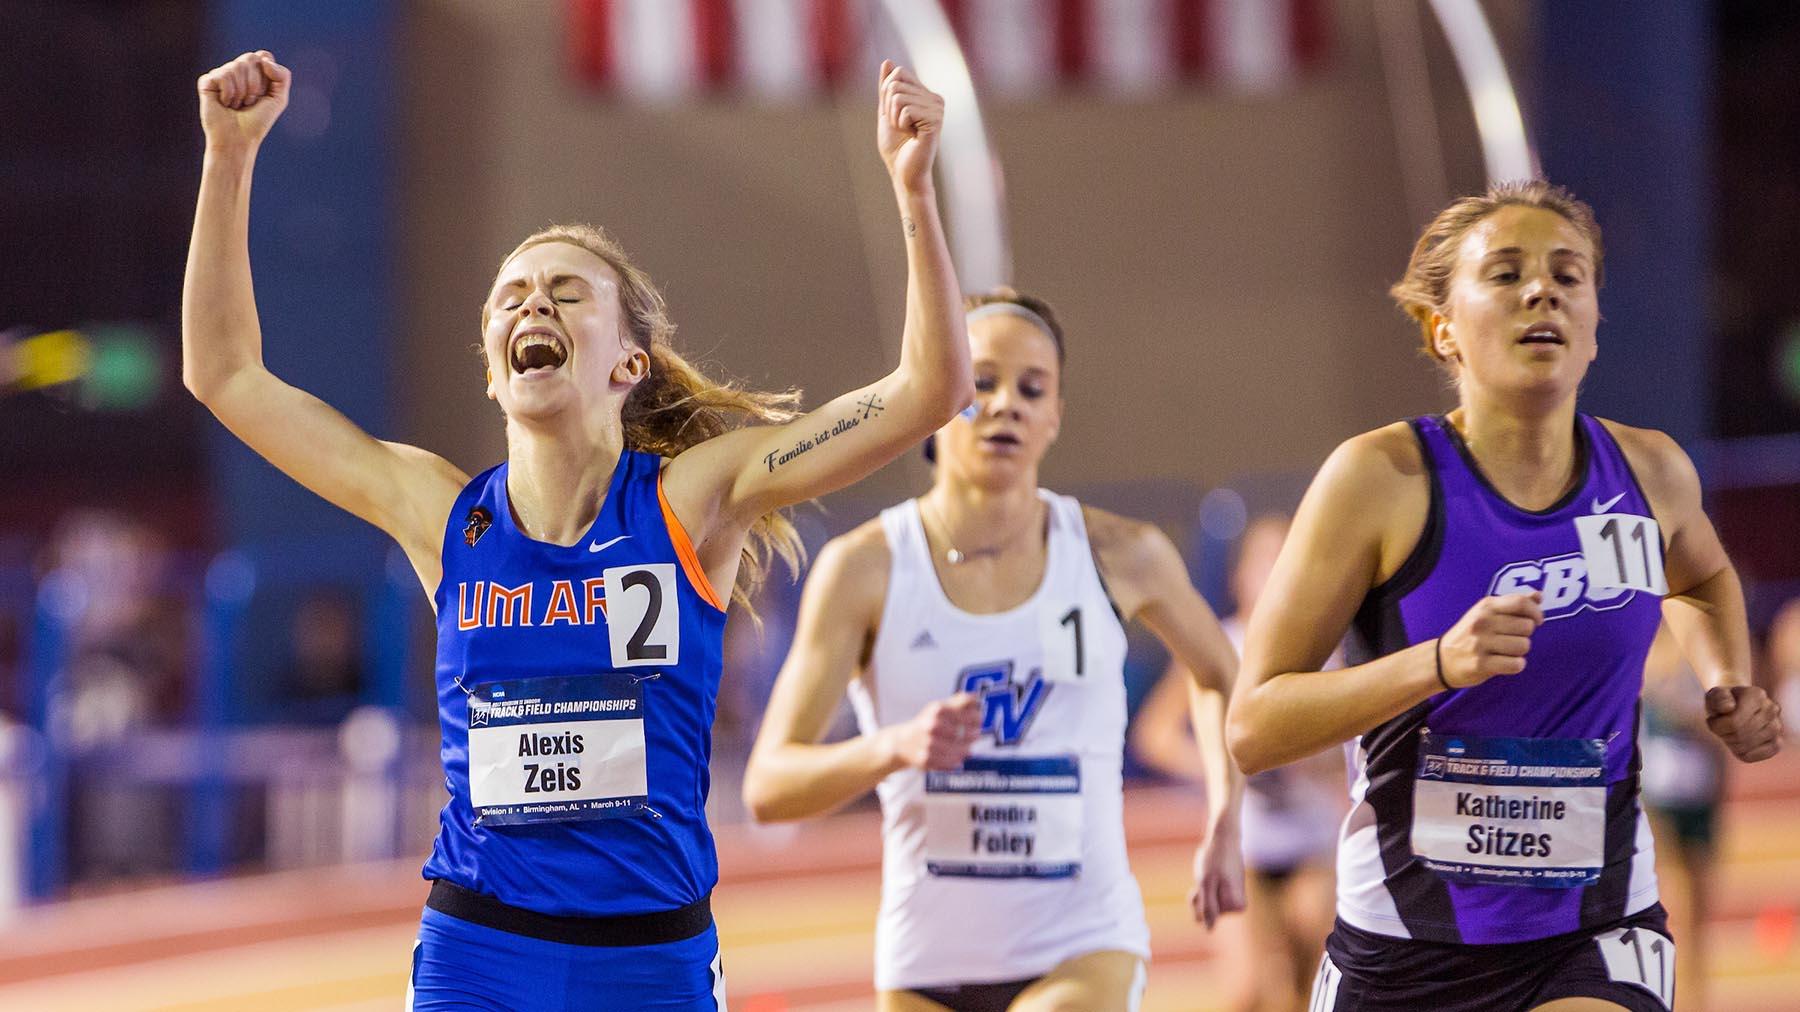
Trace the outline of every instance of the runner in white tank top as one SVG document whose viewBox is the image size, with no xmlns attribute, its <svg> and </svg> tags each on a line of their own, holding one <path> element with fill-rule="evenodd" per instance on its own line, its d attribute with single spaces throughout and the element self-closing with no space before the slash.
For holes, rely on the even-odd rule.
<svg viewBox="0 0 1800 1012">
<path fill-rule="evenodd" d="M 1122 671 L 1126 638 L 1095 569 L 1079 502 L 1040 492 L 1049 517 L 1044 581 L 1027 601 L 1005 612 L 970 615 L 947 600 L 937 580 L 916 499 L 888 509 L 880 516 L 891 557 L 886 602 L 866 675 L 848 688 L 863 733 L 905 722 L 934 701 L 962 691 L 980 699 L 984 724 L 961 771 L 900 770 L 878 785 L 884 816 L 884 885 L 877 953 L 877 986 L 883 989 L 1035 977 L 1067 958 L 1091 951 L 1118 950 L 1149 957 L 1142 901 L 1127 862 L 1121 810 L 1121 752 L 1127 713 Z"/>
<path fill-rule="evenodd" d="M 1177 550 L 1159 530 L 1038 489 L 1037 467 L 1060 421 L 1061 334 L 1047 305 L 1009 291 L 974 299 L 969 321 L 977 390 L 976 405 L 938 434 L 935 486 L 824 547 L 806 589 L 793 650 L 779 678 L 745 780 L 746 805 L 761 819 L 794 819 L 827 811 L 876 787 L 884 810 L 883 898 L 877 932 L 876 984 L 882 1010 L 977 1012 L 1060 1008 L 1135 1010 L 1149 950 L 1142 900 L 1128 866 L 1122 820 L 1121 765 L 1126 716 L 1123 619 L 1142 621 L 1208 687 L 1223 688 L 1235 667 L 1230 644 L 1190 582 Z M 1223 753 L 1222 727 L 1209 728 L 1214 803 L 1208 836 L 1196 857 L 1195 912 L 1208 926 L 1221 912 L 1242 908 L 1242 872 L 1235 821 L 1237 779 Z M 817 745 L 842 692 L 848 690 L 863 733 L 850 741 Z"/>
</svg>

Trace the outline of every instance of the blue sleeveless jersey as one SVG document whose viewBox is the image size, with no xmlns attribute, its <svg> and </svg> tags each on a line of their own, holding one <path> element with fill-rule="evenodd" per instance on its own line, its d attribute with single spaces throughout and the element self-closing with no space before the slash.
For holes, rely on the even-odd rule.
<svg viewBox="0 0 1800 1012">
<path fill-rule="evenodd" d="M 506 491 L 507 464 L 473 478 L 455 502 L 443 543 L 443 578 L 437 590 L 436 684 L 448 800 L 424 874 L 541 914 L 591 917 L 650 913 L 678 908 L 707 896 L 717 880 L 716 854 L 704 813 L 725 616 L 678 522 L 660 495 L 660 457 L 628 450 L 621 455 L 595 523 L 579 544 L 563 547 L 529 539 L 515 525 Z"/>
<path fill-rule="evenodd" d="M 1533 636 L 1524 672 L 1437 695 L 1362 735 L 1350 745 L 1353 811 L 1346 821 L 1339 857 L 1339 915 L 1353 926 L 1379 934 L 1443 942 L 1496 943 L 1532 940 L 1615 921 L 1657 901 L 1651 842 L 1638 802 L 1637 712 L 1645 658 L 1660 619 L 1663 544 L 1647 500 L 1616 441 L 1597 419 L 1579 414 L 1575 431 L 1578 481 L 1565 498 L 1542 511 L 1522 510 L 1496 492 L 1446 419 L 1427 417 L 1412 421 L 1432 481 L 1429 517 L 1418 546 L 1394 577 L 1368 595 L 1355 617 L 1349 644 L 1350 663 L 1359 664 L 1444 634 L 1482 597 L 1540 590 L 1545 621 Z"/>
</svg>

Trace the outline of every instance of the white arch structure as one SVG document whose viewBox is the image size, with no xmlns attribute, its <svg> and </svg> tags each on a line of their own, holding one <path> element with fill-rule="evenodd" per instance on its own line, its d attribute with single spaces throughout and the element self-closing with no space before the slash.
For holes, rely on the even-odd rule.
<svg viewBox="0 0 1800 1012">
<path fill-rule="evenodd" d="M 965 291 L 980 291 L 1010 282 L 1013 273 L 999 166 L 988 142 L 969 66 L 949 20 L 938 0 L 879 0 L 913 68 L 946 98 L 944 133 L 938 155 L 939 183 L 943 193 L 954 261 Z"/>
<path fill-rule="evenodd" d="M 1541 175 L 1541 167 L 1526 130 L 1523 113 L 1492 29 L 1478 0 L 1431 0 L 1431 7 L 1447 39 L 1471 100 L 1489 182 L 1535 178 Z"/>
</svg>

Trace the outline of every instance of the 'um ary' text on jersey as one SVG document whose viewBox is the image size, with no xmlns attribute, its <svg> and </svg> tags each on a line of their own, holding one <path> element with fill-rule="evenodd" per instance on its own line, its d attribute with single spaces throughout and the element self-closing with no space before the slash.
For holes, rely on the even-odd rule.
<svg viewBox="0 0 1800 1012">
<path fill-rule="evenodd" d="M 580 580 L 528 581 L 514 587 L 491 581 L 459 582 L 456 589 L 458 630 L 483 628 L 522 626 L 587 625 L 604 624 L 605 609 L 604 582 L 600 576 Z"/>
</svg>

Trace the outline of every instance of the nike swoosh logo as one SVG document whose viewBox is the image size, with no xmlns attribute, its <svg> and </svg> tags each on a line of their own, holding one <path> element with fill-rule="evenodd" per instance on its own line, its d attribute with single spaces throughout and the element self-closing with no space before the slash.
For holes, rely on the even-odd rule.
<svg viewBox="0 0 1800 1012">
<path fill-rule="evenodd" d="M 1602 514 L 1606 512 L 1622 498 L 1625 493 L 1620 493 L 1603 503 L 1596 498 L 1592 501 L 1593 513 L 1598 514 Z"/>
<path fill-rule="evenodd" d="M 630 535 L 621 535 L 602 543 L 590 543 L 587 550 L 591 553 L 597 553 L 619 542 L 627 539 L 631 537 Z"/>
</svg>

